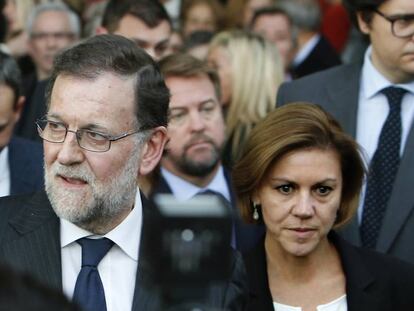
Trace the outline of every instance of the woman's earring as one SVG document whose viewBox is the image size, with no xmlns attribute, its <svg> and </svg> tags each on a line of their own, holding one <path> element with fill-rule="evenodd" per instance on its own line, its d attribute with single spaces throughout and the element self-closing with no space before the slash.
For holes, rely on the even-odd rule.
<svg viewBox="0 0 414 311">
<path fill-rule="evenodd" d="M 258 204 L 254 202 L 253 203 L 253 218 L 255 221 L 259 220 Z"/>
</svg>

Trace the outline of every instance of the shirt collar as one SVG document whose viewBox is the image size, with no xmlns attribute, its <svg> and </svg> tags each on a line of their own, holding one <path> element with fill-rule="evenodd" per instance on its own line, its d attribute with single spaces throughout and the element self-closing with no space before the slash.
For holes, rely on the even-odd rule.
<svg viewBox="0 0 414 311">
<path fill-rule="evenodd" d="M 365 52 L 363 68 L 362 68 L 361 91 L 365 98 L 369 99 L 378 94 L 381 90 L 394 84 L 385 77 L 376 69 L 371 60 L 372 46 L 369 46 L 366 52 Z M 411 82 L 399 84 L 394 85 L 405 89 L 414 95 L 414 81 Z"/>
<path fill-rule="evenodd" d="M 138 252 L 139 248 L 142 224 L 142 203 L 139 188 L 138 190 L 135 199 L 134 207 L 125 219 L 115 228 L 103 236 L 98 236 L 88 231 L 83 229 L 64 219 L 60 218 L 61 246 L 62 248 L 72 243 L 81 238 L 86 237 L 96 238 L 105 237 L 111 240 L 123 250 L 128 256 L 137 261 L 138 259 Z"/>
<path fill-rule="evenodd" d="M 0 152 L 0 181 L 4 180 L 9 178 L 9 172 L 8 153 L 8 146 L 5 146 Z"/>
<path fill-rule="evenodd" d="M 190 199 L 198 193 L 206 190 L 210 190 L 219 193 L 225 197 L 226 199 L 230 201 L 230 194 L 224 173 L 224 170 L 222 166 L 220 166 L 211 182 L 205 187 L 201 188 L 173 174 L 161 166 L 161 173 L 167 182 L 176 198 L 184 201 Z"/>
<path fill-rule="evenodd" d="M 319 34 L 315 34 L 298 52 L 294 58 L 293 62 L 292 63 L 294 67 L 298 66 L 299 65 L 305 60 L 315 47 L 318 43 L 320 41 L 321 37 Z"/>
</svg>

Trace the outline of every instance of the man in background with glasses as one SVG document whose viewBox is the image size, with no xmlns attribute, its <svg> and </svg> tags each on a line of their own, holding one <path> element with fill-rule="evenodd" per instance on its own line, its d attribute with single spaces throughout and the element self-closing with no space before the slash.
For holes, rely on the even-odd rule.
<svg viewBox="0 0 414 311">
<path fill-rule="evenodd" d="M 82 306 L 84 311 L 99 310 L 160 310 L 157 293 L 154 289 L 147 287 L 144 281 L 151 277 L 140 264 L 140 253 L 141 229 L 151 208 L 150 204 L 137 189 L 137 177 L 150 173 L 159 162 L 166 139 L 166 132 L 169 92 L 156 64 L 148 54 L 124 37 L 111 35 L 103 35 L 93 37 L 57 56 L 47 95 L 48 108 L 46 116 L 36 123 L 40 137 L 44 140 L 45 162 L 45 191 L 30 196 L 8 197 L 0 201 L 0 259 L 15 268 L 30 273 L 48 285 L 61 289 L 70 298 Z M 240 288 L 243 276 L 241 258 L 234 258 L 233 279 L 212 291 L 209 302 L 213 307 L 226 308 L 243 297 Z"/>
<path fill-rule="evenodd" d="M 414 263 L 414 246 L 412 239 L 414 232 L 414 218 L 412 217 L 414 205 L 414 193 L 412 186 L 414 179 L 414 130 L 413 126 L 414 110 L 414 0 L 345 0 L 344 4 L 361 32 L 369 38 L 371 43 L 365 54 L 363 63 L 340 66 L 282 86 L 279 90 L 277 104 L 281 105 L 292 101 L 305 100 L 321 105 L 337 119 L 348 133 L 355 137 L 364 150 L 369 164 L 369 171 L 367 181 L 364 187 L 357 216 L 344 230 L 341 234 L 352 243 L 395 256 Z"/>
</svg>

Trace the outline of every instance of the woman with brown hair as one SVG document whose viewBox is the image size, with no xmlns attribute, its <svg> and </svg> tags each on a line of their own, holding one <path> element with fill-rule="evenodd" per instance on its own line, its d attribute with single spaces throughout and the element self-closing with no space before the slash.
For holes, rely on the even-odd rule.
<svg viewBox="0 0 414 311">
<path fill-rule="evenodd" d="M 251 252 L 244 257 L 249 279 L 250 291 L 249 310 L 347 311 L 358 310 L 414 310 L 414 298 L 411 292 L 414 287 L 414 266 L 382 254 L 352 246 L 338 236 L 333 229 L 340 229 L 352 218 L 357 207 L 359 194 L 365 172 L 364 165 L 357 143 L 344 133 L 336 121 L 316 105 L 305 103 L 294 103 L 274 110 L 252 130 L 240 159 L 234 167 L 233 176 L 234 186 L 242 216 L 246 222 L 264 222 L 266 229 L 264 240 Z"/>
</svg>

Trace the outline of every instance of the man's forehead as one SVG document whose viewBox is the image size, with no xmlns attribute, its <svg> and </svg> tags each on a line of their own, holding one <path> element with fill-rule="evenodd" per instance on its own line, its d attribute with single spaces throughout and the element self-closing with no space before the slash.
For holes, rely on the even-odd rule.
<svg viewBox="0 0 414 311">
<path fill-rule="evenodd" d="M 137 17 L 130 14 L 128 14 L 122 17 L 117 28 L 113 33 L 132 39 L 132 40 L 137 39 L 142 41 L 149 42 L 157 43 L 165 40 L 169 38 L 171 34 L 172 30 L 170 25 L 167 20 L 162 20 L 159 24 L 154 27 L 150 27 Z"/>
<path fill-rule="evenodd" d="M 39 14 L 36 18 L 34 22 L 33 27 L 39 27 L 44 25 L 48 27 L 50 26 L 48 25 L 65 26 L 70 27 L 68 14 L 66 12 L 54 10 L 47 10 L 49 11 L 44 11 Z"/>
</svg>

